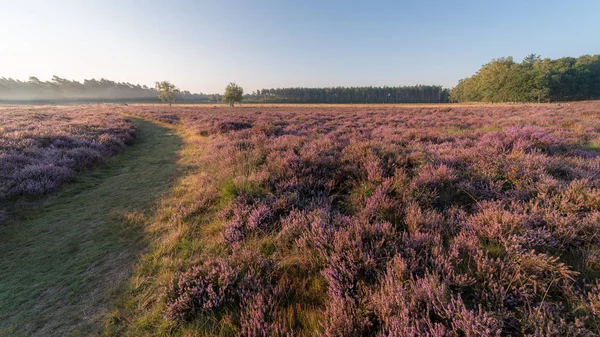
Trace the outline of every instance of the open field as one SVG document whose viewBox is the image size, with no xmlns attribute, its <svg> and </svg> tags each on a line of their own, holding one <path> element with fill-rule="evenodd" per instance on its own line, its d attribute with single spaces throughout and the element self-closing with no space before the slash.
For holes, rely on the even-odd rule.
<svg viewBox="0 0 600 337">
<path fill-rule="evenodd" d="M 600 271 L 600 101 L 566 105 L 436 106 L 258 106 L 235 108 L 200 106 L 119 106 L 116 111 L 173 125 L 185 137 L 181 162 L 187 172 L 155 215 L 143 219 L 151 243 L 106 325 L 105 335 L 211 335 L 282 336 L 287 335 L 372 336 L 590 336 L 599 334 L 600 288 L 596 280 Z"/>
</svg>

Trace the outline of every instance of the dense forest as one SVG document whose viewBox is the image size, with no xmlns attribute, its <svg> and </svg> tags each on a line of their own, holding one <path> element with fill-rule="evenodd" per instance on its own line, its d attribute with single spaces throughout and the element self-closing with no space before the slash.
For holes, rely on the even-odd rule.
<svg viewBox="0 0 600 337">
<path fill-rule="evenodd" d="M 115 82 L 105 79 L 86 79 L 83 83 L 54 76 L 50 81 L 41 81 L 35 77 L 30 77 L 28 81 L 22 81 L 9 78 L 0 78 L 0 101 L 30 101 L 34 102 L 71 101 L 108 102 L 161 102 L 158 98 L 158 92 L 153 88 L 136 84 Z M 187 91 L 182 91 L 177 94 L 177 101 L 188 101 L 199 102 L 208 100 L 209 95 L 202 94 L 194 94 Z"/>
<path fill-rule="evenodd" d="M 414 86 L 392 87 L 341 87 L 319 88 L 288 88 L 266 89 L 258 90 L 248 95 L 244 95 L 244 100 L 248 102 L 267 103 L 433 103 L 448 102 L 449 98 L 449 91 L 440 86 L 430 85 L 418 85 Z"/>
<path fill-rule="evenodd" d="M 600 55 L 586 55 L 576 58 L 566 57 L 553 60 L 548 58 L 542 59 L 539 55 L 531 54 L 520 63 L 515 62 L 512 57 L 496 59 L 485 65 L 473 76 L 460 81 L 451 93 L 451 100 L 455 102 L 533 102 L 564 101 L 600 99 Z"/>
</svg>

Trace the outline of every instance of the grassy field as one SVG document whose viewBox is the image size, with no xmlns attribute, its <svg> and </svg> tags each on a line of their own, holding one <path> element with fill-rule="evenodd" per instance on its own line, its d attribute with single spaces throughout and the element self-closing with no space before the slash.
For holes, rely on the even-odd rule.
<svg viewBox="0 0 600 337">
<path fill-rule="evenodd" d="M 144 243 L 143 229 L 134 221 L 129 221 L 131 214 L 152 212 L 156 201 L 171 185 L 176 175 L 178 154 L 181 144 L 180 138 L 167 128 L 137 119 L 138 138 L 135 144 L 106 164 L 81 176 L 73 183 L 46 197 L 12 205 L 16 218 L 0 228 L 0 336 L 48 336 L 85 335 L 98 330 L 104 313 L 115 292 L 131 272 L 131 266 Z"/>
</svg>

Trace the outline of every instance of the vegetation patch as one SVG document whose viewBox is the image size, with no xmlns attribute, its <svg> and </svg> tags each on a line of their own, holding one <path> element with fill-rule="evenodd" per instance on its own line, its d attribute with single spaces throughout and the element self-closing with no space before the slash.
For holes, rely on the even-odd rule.
<svg viewBox="0 0 600 337">
<path fill-rule="evenodd" d="M 157 215 L 146 219 L 154 243 L 142 258 L 119 305 L 113 312 L 105 331 L 106 335 L 162 334 L 166 335 L 273 336 L 466 335 L 527 335 L 537 331 L 552 335 L 595 335 L 598 331 L 596 270 L 600 219 L 598 158 L 588 146 L 589 130 L 597 130 L 600 122 L 589 112 L 599 108 L 597 102 L 572 104 L 568 111 L 556 105 L 520 106 L 457 106 L 450 109 L 389 107 L 375 114 L 361 107 L 318 108 L 312 107 L 262 108 L 259 116 L 253 108 L 227 108 L 177 107 L 187 141 L 181 163 L 188 163 L 186 174 Z M 235 132 L 220 133 L 214 126 L 234 119 L 252 126 Z M 152 118 L 157 113 L 153 107 L 126 107 L 127 113 Z M 278 132 L 264 132 L 264 125 L 278 125 Z M 579 126 L 566 129 L 559 126 L 568 120 Z M 461 130 L 450 137 L 439 130 Z"/>
</svg>

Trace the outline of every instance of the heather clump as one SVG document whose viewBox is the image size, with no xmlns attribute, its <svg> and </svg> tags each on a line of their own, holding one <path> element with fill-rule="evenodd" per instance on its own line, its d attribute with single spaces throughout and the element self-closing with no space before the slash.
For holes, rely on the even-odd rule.
<svg viewBox="0 0 600 337">
<path fill-rule="evenodd" d="M 228 121 L 222 121 L 215 125 L 215 129 L 219 132 L 221 133 L 225 133 L 231 131 L 236 131 L 250 128 L 253 126 L 249 123 L 244 122 Z"/>
<path fill-rule="evenodd" d="M 155 119 L 160 122 L 167 124 L 175 124 L 180 121 L 180 119 L 178 115 L 166 112 L 164 112 L 156 115 Z"/>
<path fill-rule="evenodd" d="M 400 107 L 384 105 L 380 107 L 261 107 L 259 115 L 252 107 L 213 109 L 183 106 L 176 111 L 184 126 L 204 140 L 200 169 L 211 174 L 216 207 L 208 209 L 211 238 L 217 243 L 198 251 L 194 264 L 183 267 L 167 288 L 167 300 L 159 310 L 167 321 L 189 321 L 179 327 L 192 329 L 199 322 L 211 322 L 220 332 L 251 336 L 314 335 L 341 336 L 589 336 L 600 334 L 598 276 L 600 272 L 600 152 L 593 146 L 600 123 L 597 102 L 574 103 L 568 108 L 551 105 L 504 106 Z M 157 111 L 144 107 L 128 107 L 128 113 L 152 118 Z M 197 226 L 192 215 L 189 226 Z"/>
<path fill-rule="evenodd" d="M 377 282 L 379 272 L 394 253 L 396 249 L 395 242 L 396 232 L 389 223 L 371 223 L 342 218 L 345 223 L 339 225 L 340 229 L 334 236 L 330 251 L 327 255 L 327 266 L 323 272 L 324 277 L 328 284 L 328 304 L 326 308 L 325 335 L 330 336 L 362 335 L 367 334 L 373 324 L 370 319 L 370 311 L 367 307 L 369 300 L 368 293 L 371 286 Z"/>
<path fill-rule="evenodd" d="M 239 327 L 236 328 L 238 334 L 244 336 L 286 336 L 287 328 L 283 323 L 284 317 L 278 314 L 277 305 L 285 296 L 285 284 L 277 284 L 278 278 L 274 270 L 274 265 L 272 261 L 245 249 L 241 248 L 234 250 L 233 254 L 227 258 L 213 258 L 184 272 L 176 274 L 168 283 L 163 297 L 166 304 L 165 319 L 179 321 L 188 321 L 198 316 L 207 317 L 217 314 L 239 322 Z"/>
<path fill-rule="evenodd" d="M 374 311 L 381 324 L 380 336 L 501 336 L 501 324 L 499 320 L 479 307 L 469 310 L 460 297 L 453 297 L 448 286 L 439 280 L 435 275 L 427 274 L 422 277 L 407 277 L 407 264 L 399 257 L 395 257 L 388 265 L 381 286 L 373 296 L 373 303 Z"/>
<path fill-rule="evenodd" d="M 225 220 L 224 239 L 226 243 L 233 244 L 242 241 L 245 237 L 253 233 L 259 234 L 269 231 L 269 224 L 273 216 L 273 212 L 270 206 L 264 201 L 245 200 L 242 196 L 238 196 L 227 209 L 223 211 L 222 215 Z"/>
<path fill-rule="evenodd" d="M 212 261 L 207 261 L 204 265 L 195 267 L 190 270 L 178 275 L 169 282 L 166 292 L 167 310 L 164 316 L 169 319 L 189 320 L 196 315 L 220 309 L 235 300 L 235 283 L 238 282 L 239 270 L 227 263 L 227 260 L 216 260 Z"/>
</svg>

